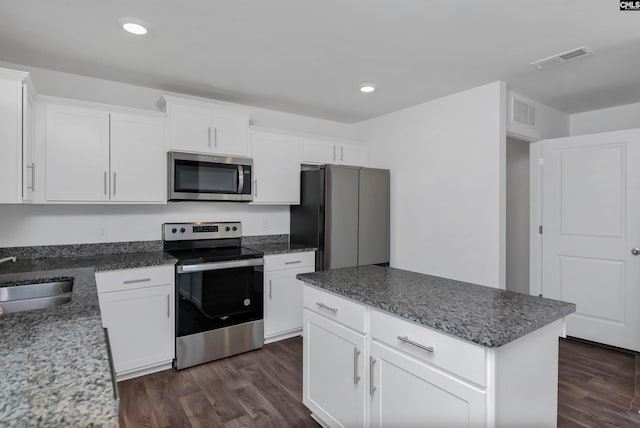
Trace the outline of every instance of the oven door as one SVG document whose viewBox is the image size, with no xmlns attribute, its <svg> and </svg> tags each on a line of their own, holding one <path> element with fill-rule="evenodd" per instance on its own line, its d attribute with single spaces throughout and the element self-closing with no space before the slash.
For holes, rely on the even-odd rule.
<svg viewBox="0 0 640 428">
<path fill-rule="evenodd" d="M 209 263 L 198 265 L 178 265 L 176 269 L 177 336 L 181 337 L 263 319 L 263 258 L 225 262 Z"/>
<path fill-rule="evenodd" d="M 251 183 L 252 163 L 251 159 L 173 152 L 169 152 L 169 201 L 191 200 L 224 201 L 252 201 Z"/>
</svg>

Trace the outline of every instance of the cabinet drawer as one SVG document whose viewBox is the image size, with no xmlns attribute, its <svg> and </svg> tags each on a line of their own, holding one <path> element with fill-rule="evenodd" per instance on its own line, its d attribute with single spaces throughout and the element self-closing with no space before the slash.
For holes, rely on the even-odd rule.
<svg viewBox="0 0 640 428">
<path fill-rule="evenodd" d="M 361 305 L 330 293 L 305 285 L 303 293 L 304 307 L 359 332 L 366 333 L 366 308 Z"/>
<path fill-rule="evenodd" d="M 486 386 L 486 351 L 484 347 L 478 346 L 419 325 L 372 309 L 371 314 L 371 333 L 373 340 L 386 344 L 395 349 L 448 371 L 482 386 Z M 432 348 L 432 352 L 422 349 L 418 345 Z M 402 337 L 414 343 L 408 343 L 397 338 Z"/>
<path fill-rule="evenodd" d="M 115 271 L 99 272 L 96 273 L 96 280 L 98 293 L 104 293 L 142 288 L 153 286 L 173 284 L 174 280 L 175 270 L 174 265 L 164 265 L 142 268 L 128 269 Z"/>
<path fill-rule="evenodd" d="M 315 252 L 298 252 L 296 253 L 292 253 L 273 255 L 268 255 L 264 257 L 265 269 L 267 271 L 272 271 L 288 269 L 296 269 L 302 267 L 308 267 L 310 266 L 315 267 Z"/>
</svg>

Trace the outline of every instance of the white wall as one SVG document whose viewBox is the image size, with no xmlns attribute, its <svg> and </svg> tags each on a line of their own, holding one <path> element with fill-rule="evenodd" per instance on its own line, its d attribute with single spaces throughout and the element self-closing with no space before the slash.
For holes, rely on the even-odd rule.
<svg viewBox="0 0 640 428">
<path fill-rule="evenodd" d="M 508 106 L 507 131 L 511 136 L 528 141 L 536 141 L 544 139 L 565 137 L 569 136 L 570 128 L 570 117 L 568 114 L 539 103 L 512 91 L 508 91 Z M 513 97 L 534 106 L 536 111 L 536 120 L 535 127 L 531 127 L 511 120 L 512 115 L 511 110 Z"/>
<path fill-rule="evenodd" d="M 585 112 L 571 115 L 570 120 L 570 135 L 580 135 L 636 128 L 640 128 L 640 103 L 636 103 L 603 109 Z"/>
<path fill-rule="evenodd" d="M 108 242 L 161 239 L 160 225 L 165 222 L 182 221 L 213 221 L 238 220 L 243 222 L 244 235 L 279 234 L 289 233 L 289 207 L 263 207 L 237 203 L 172 203 L 165 206 L 51 205 L 0 205 L 0 247 L 81 243 Z M 38 94 L 151 110 L 157 110 L 156 103 L 162 94 L 169 94 L 170 92 L 28 66 L 0 62 L 0 66 L 30 72 Z M 258 108 L 241 106 L 249 111 L 253 125 L 340 138 L 352 138 L 353 125 Z M 106 237 L 98 237 L 98 228 L 106 228 Z"/>
<path fill-rule="evenodd" d="M 158 110 L 156 104 L 160 97 L 167 94 L 189 98 L 198 98 L 164 90 L 133 85 L 34 67 L 4 62 L 0 61 L 0 67 L 30 72 L 37 94 L 60 97 L 149 110 Z M 274 128 L 341 138 L 351 138 L 353 126 L 349 124 L 287 113 L 243 105 L 241 107 L 249 111 L 251 116 L 252 125 Z M 219 101 L 215 101 L 219 103 L 234 106 L 239 105 Z"/>
<path fill-rule="evenodd" d="M 506 159 L 506 278 L 506 290 L 529 294 L 529 212 L 530 206 L 529 193 L 529 142 L 515 139 L 507 138 Z"/>
<path fill-rule="evenodd" d="M 235 203 L 211 203 L 179 202 L 166 205 L 141 206 L 123 205 L 0 205 L 0 247 L 71 244 L 83 243 L 157 240 L 161 240 L 161 224 L 167 222 L 222 221 L 242 221 L 244 235 L 283 234 L 289 233 L 289 206 L 257 206 Z M 106 235 L 103 239 L 99 237 L 99 228 L 104 228 Z"/>
<path fill-rule="evenodd" d="M 491 286 L 504 288 L 504 228 L 505 194 L 504 174 L 506 142 L 506 85 L 502 82 L 496 82 L 356 124 L 356 135 L 370 142 L 370 166 L 391 169 L 391 266 L 399 268 Z"/>
</svg>

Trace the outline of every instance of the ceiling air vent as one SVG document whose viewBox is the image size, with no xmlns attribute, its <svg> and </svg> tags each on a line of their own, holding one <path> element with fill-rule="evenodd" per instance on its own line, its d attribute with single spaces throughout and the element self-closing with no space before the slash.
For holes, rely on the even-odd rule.
<svg viewBox="0 0 640 428">
<path fill-rule="evenodd" d="M 530 126 L 535 128 L 536 116 L 536 111 L 535 107 L 513 97 L 512 100 L 512 116 L 511 118 L 513 122 Z"/>
<path fill-rule="evenodd" d="M 584 57 L 589 56 L 593 54 L 592 50 L 584 46 L 582 47 L 565 52 L 548 57 L 531 63 L 532 65 L 541 70 L 548 69 L 558 65 Z"/>
</svg>

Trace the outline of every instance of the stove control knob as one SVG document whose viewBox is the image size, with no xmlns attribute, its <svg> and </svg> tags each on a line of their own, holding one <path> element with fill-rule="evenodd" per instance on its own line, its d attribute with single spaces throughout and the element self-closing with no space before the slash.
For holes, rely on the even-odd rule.
<svg viewBox="0 0 640 428">
<path fill-rule="evenodd" d="M 225 227 L 225 231 L 228 231 L 226 232 L 230 231 L 230 227 L 226 226 L 228 227 Z"/>
<path fill-rule="evenodd" d="M 171 232 L 174 233 L 178 232 L 177 231 L 177 229 L 176 228 L 172 228 Z"/>
<path fill-rule="evenodd" d="M 181 228 L 180 231 L 182 233 L 183 233 L 187 230 L 185 228 Z"/>
<path fill-rule="evenodd" d="M 232 228 L 233 231 L 237 231 L 237 227 L 235 226 L 233 227 Z"/>
</svg>

